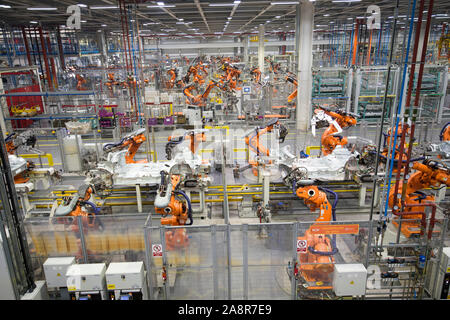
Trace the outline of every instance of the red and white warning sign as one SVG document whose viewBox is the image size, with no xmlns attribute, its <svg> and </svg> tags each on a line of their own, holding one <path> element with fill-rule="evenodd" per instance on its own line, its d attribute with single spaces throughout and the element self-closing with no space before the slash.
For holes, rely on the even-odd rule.
<svg viewBox="0 0 450 320">
<path fill-rule="evenodd" d="M 297 240 L 297 252 L 304 253 L 308 252 L 307 251 L 307 240 Z"/>
<path fill-rule="evenodd" d="M 161 256 L 162 258 L 162 245 L 160 244 L 155 244 L 153 245 L 152 246 L 152 253 L 154 257 L 156 257 Z"/>
</svg>

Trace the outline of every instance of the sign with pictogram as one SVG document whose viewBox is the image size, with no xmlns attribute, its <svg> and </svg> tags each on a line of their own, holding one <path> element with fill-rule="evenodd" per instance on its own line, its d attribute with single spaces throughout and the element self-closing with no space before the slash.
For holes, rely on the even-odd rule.
<svg viewBox="0 0 450 320">
<path fill-rule="evenodd" d="M 308 252 L 307 251 L 307 240 L 297 240 L 297 252 L 304 253 Z"/>
<path fill-rule="evenodd" d="M 153 245 L 152 246 L 152 255 L 155 257 L 162 257 L 162 245 L 160 244 L 155 244 Z"/>
</svg>

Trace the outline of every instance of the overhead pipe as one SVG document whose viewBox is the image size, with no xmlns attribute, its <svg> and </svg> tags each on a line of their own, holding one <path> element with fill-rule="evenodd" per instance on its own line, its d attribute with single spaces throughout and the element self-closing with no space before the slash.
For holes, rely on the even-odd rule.
<svg viewBox="0 0 450 320">
<path fill-rule="evenodd" d="M 45 43 L 43 34 L 42 29 L 40 26 L 38 29 L 41 43 L 45 68 L 47 78 L 47 82 L 50 91 L 53 91 L 54 87 L 53 89 L 52 78 L 50 73 L 50 69 L 47 56 Z"/>
<path fill-rule="evenodd" d="M 53 84 L 55 88 L 58 88 L 58 86 L 56 74 L 56 69 L 54 59 L 53 57 L 49 57 L 51 70 Z M 49 51 L 49 55 L 52 54 L 50 39 L 50 33 L 48 33 L 48 37 L 46 38 L 47 42 L 47 46 Z"/>
<path fill-rule="evenodd" d="M 22 25 L 21 29 L 24 43 L 27 57 L 28 65 L 31 66 L 33 65 L 31 58 L 29 45 L 28 42 L 25 30 L 25 29 Z"/>
<path fill-rule="evenodd" d="M 381 144 L 381 137 L 383 136 L 384 122 L 384 115 L 386 114 L 388 90 L 386 89 L 384 90 L 383 104 L 383 108 L 381 114 L 380 134 L 378 136 L 377 152 L 375 160 L 375 170 L 374 177 L 378 176 L 378 166 L 380 162 L 380 158 L 381 152 L 380 154 Z M 400 4 L 400 0 L 397 0 L 395 9 L 393 29 L 392 36 L 391 46 L 389 54 L 389 61 L 386 80 L 386 88 L 388 87 L 391 76 L 392 61 L 394 56 L 394 47 L 397 28 L 398 10 Z M 369 220 L 372 220 L 373 213 L 375 202 L 375 193 L 377 180 L 376 178 L 373 180 L 372 197 L 370 211 L 370 216 Z"/>
<path fill-rule="evenodd" d="M 57 30 L 56 33 L 58 48 L 60 63 L 62 70 L 65 70 L 66 68 L 65 64 L 64 53 L 62 43 L 61 35 L 61 31 L 59 26 L 57 26 Z"/>
<path fill-rule="evenodd" d="M 423 41 L 422 46 L 421 56 L 416 88 L 414 103 L 414 107 L 409 140 L 409 144 L 407 154 L 404 177 L 404 185 L 407 181 L 407 177 L 409 172 L 409 165 L 411 157 L 413 141 L 414 133 L 415 132 L 416 116 L 419 104 L 422 81 L 425 62 L 428 41 L 430 29 L 431 21 L 431 17 L 433 8 L 434 0 L 430 0 L 428 8 L 428 12 L 427 16 L 425 32 Z M 406 187 L 404 187 L 402 191 L 402 203 L 406 197 Z M 418 27 L 418 33 L 420 33 L 420 24 Z M 421 17 L 419 17 L 419 21 L 422 21 Z M 415 66 L 415 63 L 412 65 Z M 423 12 L 423 10 L 420 11 Z"/>
<path fill-rule="evenodd" d="M 416 0 L 413 0 L 413 4 L 412 6 L 410 18 L 411 20 L 408 35 L 407 45 L 406 49 L 404 65 L 402 77 L 402 81 L 400 91 L 400 96 L 397 108 L 396 118 L 394 127 L 393 148 L 394 149 L 397 143 L 398 133 L 398 128 L 400 116 L 400 111 L 402 103 L 403 95 L 403 90 L 405 83 L 407 68 L 408 66 L 409 52 L 414 24 L 415 9 L 416 5 Z M 387 196 L 390 192 L 393 169 L 394 153 L 395 152 L 391 152 L 391 155 L 389 169 L 389 176 L 388 181 Z M 386 197 L 385 204 L 384 212 L 384 216 L 388 215 L 387 214 L 388 208 L 388 197 Z"/>
<path fill-rule="evenodd" d="M 404 115 L 407 114 L 406 108 L 411 111 L 411 100 L 412 90 L 414 83 L 415 69 L 420 38 L 422 20 L 424 8 L 425 0 L 420 0 L 418 19 L 416 26 L 416 30 L 410 71 L 406 98 Z M 400 160 L 404 153 L 404 145 L 406 137 L 407 126 L 406 117 L 404 117 L 403 127 L 400 140 L 400 145 L 398 153 Z M 395 180 L 394 193 L 394 199 L 396 199 L 398 194 L 399 188 L 400 178 L 402 171 L 402 162 L 398 160 Z M 404 180 L 402 195 L 402 200 L 405 199 L 408 167 L 410 160 L 411 153 L 408 152 L 404 174 Z M 415 109 L 412 118 L 412 123 L 410 131 L 410 144 L 409 149 L 412 150 L 412 139 L 414 134 L 416 115 Z M 411 21 L 415 20 L 412 16 Z M 422 74 L 418 75 L 421 79 Z M 418 94 L 416 90 L 416 98 Z M 396 145 L 394 141 L 394 149 Z M 418 80 L 417 85 L 420 85 Z M 392 156 L 394 156 L 394 150 Z M 401 205 L 403 206 L 403 200 Z"/>
</svg>

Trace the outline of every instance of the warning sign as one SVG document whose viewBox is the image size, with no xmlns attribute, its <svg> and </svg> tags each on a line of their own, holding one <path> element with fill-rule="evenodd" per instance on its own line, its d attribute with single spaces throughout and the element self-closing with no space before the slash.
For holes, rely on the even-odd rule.
<svg viewBox="0 0 450 320">
<path fill-rule="evenodd" d="M 297 252 L 302 253 L 306 253 L 307 251 L 307 241 L 305 240 L 297 240 Z"/>
<path fill-rule="evenodd" d="M 152 244 L 152 253 L 154 257 L 156 257 L 161 256 L 162 258 L 162 245 L 158 244 L 154 244 L 153 246 Z"/>
</svg>

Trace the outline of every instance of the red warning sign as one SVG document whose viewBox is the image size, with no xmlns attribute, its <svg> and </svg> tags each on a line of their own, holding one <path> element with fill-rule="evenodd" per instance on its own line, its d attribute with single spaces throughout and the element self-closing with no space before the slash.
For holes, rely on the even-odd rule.
<svg viewBox="0 0 450 320">
<path fill-rule="evenodd" d="M 158 256 L 162 257 L 162 245 L 158 244 L 154 244 L 153 246 L 152 244 L 152 253 L 154 257 L 158 257 Z"/>
<path fill-rule="evenodd" d="M 297 240 L 297 252 L 302 253 L 306 253 L 307 251 L 307 240 Z"/>
</svg>

